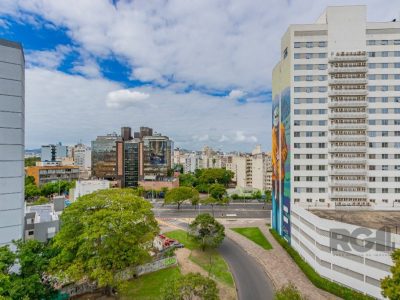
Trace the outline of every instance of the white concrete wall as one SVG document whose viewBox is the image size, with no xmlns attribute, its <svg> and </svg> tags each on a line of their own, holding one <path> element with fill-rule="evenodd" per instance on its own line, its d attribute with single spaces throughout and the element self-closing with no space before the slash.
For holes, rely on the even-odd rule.
<svg viewBox="0 0 400 300">
<path fill-rule="evenodd" d="M 110 188 L 110 182 L 107 180 L 88 180 L 82 181 L 78 180 L 77 182 L 76 180 L 76 186 L 73 190 L 71 194 L 71 201 L 74 201 L 78 198 L 85 195 L 92 193 L 99 190 L 108 189 Z"/>
<path fill-rule="evenodd" d="M 339 283 L 375 297 L 379 299 L 383 299 L 380 287 L 379 280 L 390 274 L 389 269 L 393 264 L 390 256 L 390 252 L 377 251 L 373 249 L 362 253 L 354 250 L 341 252 L 334 255 L 332 251 L 331 242 L 332 233 L 339 229 L 346 230 L 351 233 L 360 227 L 353 225 L 325 219 L 319 217 L 304 209 L 297 205 L 292 205 L 291 210 L 291 244 L 310 265 L 322 276 Z M 400 248 L 400 235 L 393 234 L 389 234 L 391 242 L 394 242 L 395 248 Z M 364 244 L 368 237 L 362 236 L 356 238 Z M 369 229 L 373 233 L 369 238 L 376 235 L 377 230 Z M 389 244 L 380 239 L 379 244 Z"/>
<path fill-rule="evenodd" d="M 24 113 L 25 106 L 24 99 L 24 59 L 22 49 L 13 44 L 9 45 L 6 41 L 0 40 L 0 246 L 8 244 L 14 239 L 21 239 L 23 235 L 24 209 L 24 128 L 25 124 Z"/>
</svg>

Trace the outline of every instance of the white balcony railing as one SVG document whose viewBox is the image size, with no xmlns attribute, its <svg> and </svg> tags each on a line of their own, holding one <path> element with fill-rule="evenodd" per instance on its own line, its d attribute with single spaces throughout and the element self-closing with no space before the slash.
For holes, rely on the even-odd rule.
<svg viewBox="0 0 400 300">
<path fill-rule="evenodd" d="M 335 191 L 329 194 L 330 199 L 331 198 L 365 198 L 369 195 L 365 192 L 359 191 L 361 192 L 353 191 Z"/>
<path fill-rule="evenodd" d="M 332 187 L 347 187 L 351 186 L 358 187 L 366 187 L 367 185 L 368 184 L 364 181 L 357 181 L 351 180 L 352 181 L 339 180 L 334 180 L 329 183 L 329 185 Z"/>
<path fill-rule="evenodd" d="M 328 80 L 328 84 L 332 85 L 341 84 L 367 84 L 368 82 L 367 78 L 333 78 L 335 79 L 330 79 Z"/>
<path fill-rule="evenodd" d="M 332 158 L 334 159 L 329 159 L 328 162 L 330 164 L 339 164 L 343 165 L 354 164 L 366 164 L 367 162 L 367 160 L 366 159 L 356 158 Z"/>
<path fill-rule="evenodd" d="M 339 107 L 365 107 L 368 105 L 367 101 L 332 101 L 328 102 L 328 107 L 332 108 Z"/>
<path fill-rule="evenodd" d="M 329 62 L 341 62 L 360 61 L 367 61 L 368 59 L 367 55 L 366 54 L 362 54 L 360 55 L 342 55 L 344 56 L 338 55 L 330 56 L 329 58 Z"/>
<path fill-rule="evenodd" d="M 367 141 L 367 137 L 364 135 L 358 136 L 360 135 L 337 135 L 329 137 L 329 141 L 365 141 L 363 142 Z"/>
<path fill-rule="evenodd" d="M 338 147 L 340 146 L 334 146 L 329 149 L 329 152 L 338 153 L 364 153 L 367 151 L 367 147 L 365 146 L 350 147 L 348 146 Z"/>
<path fill-rule="evenodd" d="M 364 96 L 368 94 L 368 91 L 365 89 L 343 89 L 341 90 L 330 90 L 328 93 L 329 96 L 344 96 L 351 95 L 349 96 L 355 95 L 359 95 Z"/>
<path fill-rule="evenodd" d="M 329 130 L 333 130 L 350 129 L 367 129 L 367 124 L 352 124 L 344 123 L 341 123 L 337 124 L 333 124 L 328 126 Z"/>
<path fill-rule="evenodd" d="M 367 116 L 368 115 L 364 112 L 332 112 L 334 113 L 329 113 L 329 115 L 328 115 L 330 119 L 342 119 L 349 118 L 353 119 L 366 118 Z"/>
<path fill-rule="evenodd" d="M 337 170 L 333 170 L 329 171 L 329 175 L 332 176 L 349 175 L 360 176 L 364 176 L 367 174 L 367 170 L 363 169 L 335 169 Z"/>
<path fill-rule="evenodd" d="M 368 72 L 368 68 L 366 67 L 331 67 L 329 68 L 328 69 L 328 73 L 366 73 Z"/>
</svg>

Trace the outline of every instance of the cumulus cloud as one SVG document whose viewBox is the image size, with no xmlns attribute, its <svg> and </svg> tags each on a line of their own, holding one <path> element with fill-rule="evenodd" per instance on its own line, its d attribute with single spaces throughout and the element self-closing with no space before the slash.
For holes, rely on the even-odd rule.
<svg viewBox="0 0 400 300">
<path fill-rule="evenodd" d="M 222 135 L 218 141 L 221 142 L 225 142 L 230 140 L 226 135 Z"/>
<path fill-rule="evenodd" d="M 107 94 L 106 103 L 108 107 L 115 108 L 124 108 L 135 105 L 142 102 L 147 99 L 150 95 L 146 93 L 141 92 L 127 89 L 123 89 L 119 90 L 113 91 Z"/>
<path fill-rule="evenodd" d="M 68 53 L 72 51 L 71 47 L 63 45 L 59 45 L 53 50 L 48 50 L 26 51 L 25 60 L 26 58 L 26 63 L 28 67 L 42 67 L 48 69 L 57 69 L 66 57 Z"/>
<path fill-rule="evenodd" d="M 229 93 L 228 98 L 236 100 L 237 99 L 243 98 L 246 94 L 244 91 L 240 90 L 233 90 Z"/>
<path fill-rule="evenodd" d="M 256 136 L 252 135 L 246 136 L 244 132 L 242 131 L 236 131 L 235 136 L 235 141 L 239 142 L 252 143 L 256 143 L 258 140 Z"/>
<path fill-rule="evenodd" d="M 201 0 L 183 1 L 179 0 L 161 1 L 138 0 L 134 1 L 85 0 L 77 1 L 72 5 L 68 0 L 2 0 L 0 13 L 24 20 L 28 17 L 37 15 L 51 24 L 64 28 L 76 44 L 97 56 L 102 57 L 113 55 L 123 58 L 129 65 L 134 78 L 145 81 L 161 81 L 172 78 L 174 82 L 184 82 L 191 86 L 195 85 L 215 89 L 226 90 L 232 87 L 247 91 L 263 91 L 271 88 L 271 70 L 280 57 L 280 38 L 290 24 L 315 22 L 327 5 L 349 4 L 346 0 L 329 1 L 325 0 L 284 1 L 278 0 L 231 1 Z M 399 6 L 398 0 L 387 0 L 383 6 L 381 0 L 354 0 L 351 4 L 368 4 L 368 19 L 372 21 L 390 20 L 397 16 L 392 12 L 398 12 Z"/>
<path fill-rule="evenodd" d="M 219 101 L 219 98 L 194 91 L 186 93 L 180 93 L 170 89 L 147 86 L 127 90 L 120 84 L 100 78 L 94 79 L 78 75 L 70 75 L 54 70 L 48 70 L 37 68 L 26 69 L 26 144 L 27 148 L 37 147 L 43 144 L 61 141 L 67 144 L 76 143 L 81 140 L 88 144 L 97 136 L 116 131 L 123 125 L 130 126 L 136 130 L 141 126 L 152 126 L 156 131 L 169 136 L 174 140 L 175 146 L 193 150 L 199 149 L 205 144 L 228 151 L 238 150 L 249 151 L 253 145 L 249 142 L 235 141 L 236 131 L 243 131 L 246 137 L 254 135 L 267 150 L 270 146 L 270 123 L 271 107 L 269 103 L 253 103 L 245 105 L 238 105 L 232 101 Z M 109 95 L 118 98 L 130 98 L 132 94 L 139 96 L 146 105 L 125 104 L 117 102 L 123 109 L 109 109 L 104 99 Z M 222 145 L 219 141 L 223 135 L 229 138 Z M 57 106 L 53 100 L 57 98 Z M 56 117 L 58 122 L 53 122 Z M 60 118 L 57 116 L 69 116 Z"/>
</svg>

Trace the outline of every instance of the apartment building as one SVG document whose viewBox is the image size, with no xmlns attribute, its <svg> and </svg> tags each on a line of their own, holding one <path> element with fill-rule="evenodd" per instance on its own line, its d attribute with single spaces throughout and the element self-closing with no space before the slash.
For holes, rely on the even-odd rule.
<svg viewBox="0 0 400 300">
<path fill-rule="evenodd" d="M 40 186 L 47 183 L 61 181 L 74 181 L 79 179 L 79 167 L 71 166 L 51 166 L 45 165 L 41 166 L 37 166 L 27 167 L 26 170 L 26 176 L 34 176 L 36 185 Z"/>
<path fill-rule="evenodd" d="M 237 188 L 244 189 L 255 189 L 263 191 L 271 190 L 271 177 L 272 173 L 271 162 L 271 157 L 269 153 L 265 153 L 261 151 L 261 146 L 257 145 L 251 154 L 240 153 L 227 157 L 226 169 L 232 171 L 234 175 L 233 179 L 236 183 Z"/>
<path fill-rule="evenodd" d="M 58 144 L 42 145 L 41 148 L 41 161 L 46 162 L 52 162 L 59 161 L 68 156 L 68 147 L 59 143 Z"/>
<path fill-rule="evenodd" d="M 400 22 L 366 22 L 366 6 L 346 6 L 344 7 L 329 7 L 315 24 L 291 25 L 282 38 L 281 45 L 281 60 L 273 70 L 273 144 L 272 162 L 274 166 L 277 192 L 279 183 L 285 181 L 285 193 L 276 193 L 278 199 L 288 198 L 301 205 L 308 207 L 323 206 L 331 208 L 340 207 L 351 207 L 400 208 L 400 155 Z"/>
<path fill-rule="evenodd" d="M 391 264 L 390 253 L 399 246 L 400 236 L 393 233 L 389 240 L 381 239 L 379 229 L 399 219 L 393 210 L 400 209 L 400 21 L 368 23 L 366 6 L 329 6 L 314 24 L 291 25 L 281 39 L 281 59 L 273 70 L 272 137 L 272 227 L 291 244 L 318 273 L 327 278 L 381 299 L 380 279 L 389 274 Z M 361 228 L 374 233 L 376 238 L 374 247 L 357 251 L 336 248 L 330 243 L 345 231 L 354 232 Z M 341 214 L 345 210 L 352 215 L 352 225 L 341 222 Z M 316 216 L 319 207 L 322 212 L 330 212 L 329 219 Z M 377 219 L 378 210 L 385 210 L 384 218 Z M 370 222 L 360 222 L 363 213 Z M 358 245 L 367 245 L 366 241 L 359 241 Z M 371 219 L 377 223 L 374 228 Z M 391 217 L 391 221 L 385 223 Z"/>
<path fill-rule="evenodd" d="M 23 238 L 24 208 L 24 174 L 25 110 L 25 96 L 24 88 L 25 84 L 24 65 L 24 55 L 22 46 L 18 43 L 0 39 L 0 247 L 6 245 L 10 244 L 12 240 L 17 240 Z"/>
</svg>

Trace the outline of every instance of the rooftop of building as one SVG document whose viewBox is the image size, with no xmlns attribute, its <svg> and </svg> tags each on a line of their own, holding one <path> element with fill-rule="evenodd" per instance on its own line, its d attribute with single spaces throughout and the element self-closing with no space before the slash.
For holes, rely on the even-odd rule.
<svg viewBox="0 0 400 300">
<path fill-rule="evenodd" d="M 400 211 L 387 211 L 365 210 L 344 210 L 309 210 L 314 214 L 322 218 L 355 225 L 357 226 L 369 228 L 374 229 L 381 229 L 384 227 L 388 228 L 393 233 L 400 234 Z"/>
<path fill-rule="evenodd" d="M 66 166 L 60 165 L 45 165 L 43 166 L 30 166 L 25 168 L 28 170 L 35 170 L 52 169 L 56 169 L 54 170 L 63 169 L 79 169 L 79 167 L 78 166 L 64 165 Z"/>
<path fill-rule="evenodd" d="M 0 45 L 4 46 L 9 47 L 20 49 L 22 49 L 22 47 L 21 43 L 13 41 L 2 39 L 0 37 Z"/>
</svg>

